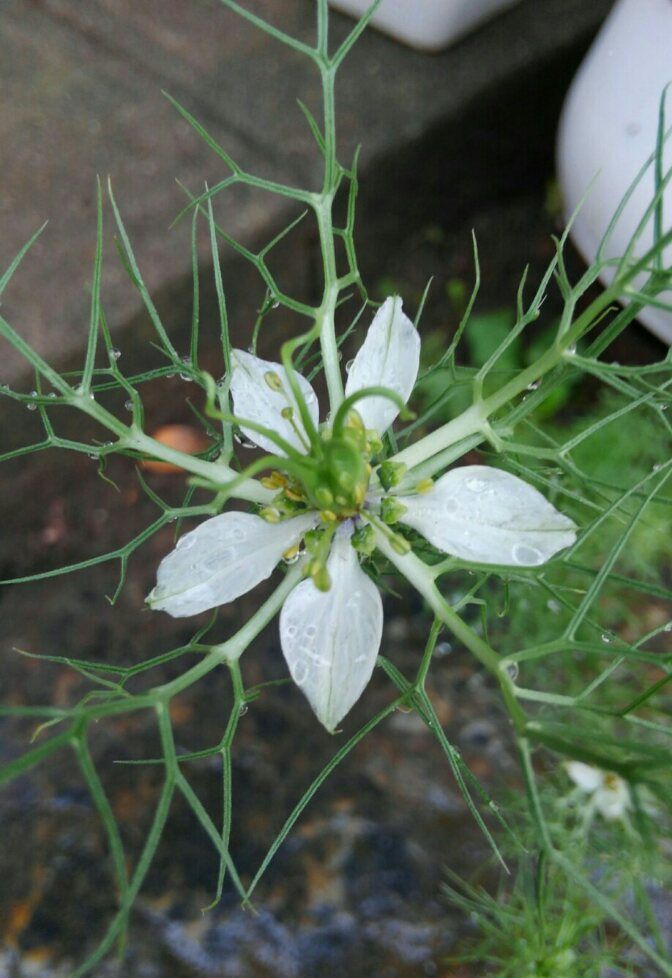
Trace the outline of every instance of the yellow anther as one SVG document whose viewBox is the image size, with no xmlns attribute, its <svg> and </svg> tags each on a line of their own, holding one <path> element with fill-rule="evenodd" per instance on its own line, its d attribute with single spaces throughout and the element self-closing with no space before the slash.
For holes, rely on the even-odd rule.
<svg viewBox="0 0 672 978">
<path fill-rule="evenodd" d="M 320 562 L 316 560 L 311 563 L 310 568 L 310 576 L 316 588 L 323 592 L 329 591 L 331 584 L 331 579 L 326 567 Z"/>
<path fill-rule="evenodd" d="M 261 518 L 270 523 L 278 523 L 282 517 L 280 513 L 275 507 L 264 507 L 258 512 Z"/>
<path fill-rule="evenodd" d="M 286 560 L 291 560 L 297 556 L 300 548 L 298 543 L 284 552 L 282 556 Z"/>
<path fill-rule="evenodd" d="M 337 515 L 333 511 L 329 510 L 320 510 L 320 516 L 324 523 L 329 523 L 337 521 Z"/>
<path fill-rule="evenodd" d="M 416 492 L 420 494 L 424 494 L 428 492 L 433 488 L 434 484 L 434 480 L 430 478 L 419 481 L 415 487 Z"/>
<path fill-rule="evenodd" d="M 353 497 L 355 502 L 357 506 L 361 506 L 364 502 L 366 497 L 366 487 L 361 484 L 356 486 L 353 492 Z"/>
<path fill-rule="evenodd" d="M 354 428 L 361 431 L 366 431 L 361 417 L 356 410 L 350 410 L 347 416 L 346 423 L 346 427 Z"/>
<path fill-rule="evenodd" d="M 287 478 L 281 473 L 277 471 L 274 471 L 268 476 L 263 477 L 260 481 L 262 485 L 266 488 L 274 490 L 280 489 L 287 485 Z"/>
<path fill-rule="evenodd" d="M 283 384 L 280 375 L 274 371 L 267 371 L 264 375 L 264 380 L 270 389 L 276 392 L 283 392 Z"/>
<path fill-rule="evenodd" d="M 305 497 L 301 490 L 294 489 L 287 486 L 284 491 L 284 495 L 289 499 L 295 502 L 305 502 Z"/>
</svg>

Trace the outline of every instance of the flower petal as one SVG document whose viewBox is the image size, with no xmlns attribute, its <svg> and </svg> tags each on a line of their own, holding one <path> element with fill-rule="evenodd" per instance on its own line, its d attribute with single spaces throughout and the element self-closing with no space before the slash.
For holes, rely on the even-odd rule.
<svg viewBox="0 0 672 978">
<path fill-rule="evenodd" d="M 604 779 L 604 772 L 597 768 L 579 761 L 567 761 L 564 765 L 566 771 L 573 782 L 583 791 L 587 793 L 592 793 L 596 791 L 603 785 Z"/>
<path fill-rule="evenodd" d="M 349 533 L 345 527 L 335 537 L 327 564 L 332 586 L 328 592 L 320 592 L 308 578 L 299 584 L 286 599 L 280 617 L 280 634 L 282 649 L 293 679 L 304 693 L 318 718 L 328 731 L 332 732 L 361 695 L 373 672 L 382 635 L 383 613 L 381 598 L 377 588 L 360 568 L 357 554 L 350 544 Z"/>
<path fill-rule="evenodd" d="M 596 809 L 606 820 L 610 821 L 623 818 L 631 806 L 631 800 L 629 790 L 625 781 L 616 774 L 610 772 L 606 775 L 604 786 L 598 789 L 594 795 L 594 804 Z"/>
<path fill-rule="evenodd" d="M 399 296 L 387 298 L 374 317 L 364 342 L 353 361 L 348 374 L 345 392 L 347 396 L 370 386 L 384 386 L 392 389 L 406 402 L 411 395 L 418 373 L 421 341 L 419 335 L 412 322 L 402 311 L 402 301 Z M 399 409 L 392 400 L 378 396 L 371 396 L 358 401 L 355 406 L 366 427 L 375 430 L 381 434 L 389 428 L 399 414 Z"/>
<path fill-rule="evenodd" d="M 534 566 L 544 563 L 560 550 L 572 544 L 576 537 L 574 522 L 556 509 L 534 487 L 505 471 L 485 466 L 466 466 L 449 470 L 428 493 L 402 498 L 408 510 L 399 519 L 418 531 L 438 549 L 465 560 L 512 566 Z"/>
<path fill-rule="evenodd" d="M 208 520 L 180 538 L 175 549 L 163 559 L 158 569 L 156 586 L 146 599 L 153 609 L 166 611 L 174 617 L 187 617 L 232 601 L 269 577 L 285 551 L 293 547 L 316 522 L 314 514 L 296 517 L 273 525 L 254 515 L 237 512 L 228 512 Z"/>
<path fill-rule="evenodd" d="M 294 420 L 301 434 L 306 437 L 297 403 L 290 386 L 285 369 L 281 364 L 261 359 L 245 351 L 236 349 L 232 351 L 232 369 L 231 390 L 234 412 L 238 417 L 252 421 L 271 429 L 302 453 L 306 453 L 308 441 L 303 442 L 288 419 L 284 418 L 281 413 L 287 406 L 294 409 Z M 319 415 L 318 401 L 312 386 L 297 372 L 296 377 L 313 422 L 317 426 Z M 241 430 L 245 436 L 261 448 L 271 453 L 281 455 L 285 454 L 269 437 L 242 426 Z M 280 377 L 282 390 L 275 390 L 270 387 L 266 378 L 269 373 Z"/>
</svg>

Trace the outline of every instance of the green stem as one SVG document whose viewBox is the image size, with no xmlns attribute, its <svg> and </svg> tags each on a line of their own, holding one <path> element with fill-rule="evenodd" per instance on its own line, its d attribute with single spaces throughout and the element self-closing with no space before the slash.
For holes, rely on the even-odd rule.
<svg viewBox="0 0 672 978">
<path fill-rule="evenodd" d="M 571 328 L 559 339 L 537 360 L 488 397 L 477 401 L 459 416 L 394 456 L 392 461 L 405 463 L 409 469 L 422 463 L 460 441 L 479 433 L 485 437 L 488 431 L 488 419 L 495 413 L 534 384 L 561 362 L 569 350 L 603 311 L 614 302 L 627 283 L 621 282 L 605 290 L 577 319 Z"/>
<path fill-rule="evenodd" d="M 324 264 L 324 276 L 325 282 L 322 302 L 316 314 L 316 322 L 319 328 L 320 344 L 329 398 L 330 408 L 332 415 L 337 411 L 343 399 L 344 394 L 335 326 L 335 314 L 340 288 L 336 270 L 332 215 L 332 195 L 323 195 L 316 211 L 320 241 Z"/>
<path fill-rule="evenodd" d="M 124 435 L 121 440 L 124 446 L 156 459 L 173 464 L 187 471 L 204 478 L 212 484 L 222 484 L 239 479 L 239 473 L 223 462 L 209 462 L 165 445 L 141 431 L 133 431 L 124 427 Z M 241 499 L 262 504 L 268 503 L 273 496 L 272 491 L 266 489 L 253 479 L 248 479 L 238 483 L 231 494 Z"/>
<path fill-rule="evenodd" d="M 334 238 L 333 217 L 333 203 L 339 180 L 336 156 L 336 133 L 334 91 L 336 69 L 329 61 L 325 49 L 320 62 L 323 96 L 325 160 L 323 185 L 321 194 L 315 198 L 314 205 L 324 269 L 324 290 L 321 304 L 317 312 L 316 321 L 319 325 L 320 342 L 331 412 L 335 413 L 343 398 L 343 387 L 335 328 L 335 313 L 341 285 L 338 278 Z M 326 46 L 326 30 L 323 40 Z"/>
<path fill-rule="evenodd" d="M 514 683 L 496 652 L 466 624 L 444 599 L 437 587 L 433 570 L 412 552 L 402 555 L 396 552 L 387 538 L 380 530 L 376 530 L 376 543 L 379 550 L 385 556 L 425 599 L 434 613 L 473 654 L 478 660 L 498 682 L 507 710 L 516 729 L 522 733 L 526 725 L 526 717 L 516 699 Z"/>
</svg>

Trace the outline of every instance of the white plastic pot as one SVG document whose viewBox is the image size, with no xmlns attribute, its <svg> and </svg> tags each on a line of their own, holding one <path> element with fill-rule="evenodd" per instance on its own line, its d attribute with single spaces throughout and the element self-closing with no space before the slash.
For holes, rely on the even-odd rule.
<svg viewBox="0 0 672 978">
<path fill-rule="evenodd" d="M 519 0 L 384 0 L 370 21 L 374 26 L 413 47 L 431 51 L 440 50 L 498 11 L 514 5 Z M 371 6 L 371 0 L 329 0 L 330 4 L 336 9 L 359 17 Z"/>
<path fill-rule="evenodd" d="M 559 176 L 568 217 L 585 195 L 591 181 L 595 181 L 576 219 L 571 234 L 579 250 L 589 263 L 595 258 L 602 235 L 632 181 L 655 148 L 661 95 L 667 83 L 672 81 L 672 0 L 618 0 L 573 82 L 564 107 L 559 130 L 558 153 Z M 654 172 L 651 166 L 639 184 L 618 223 L 606 252 L 607 257 L 621 257 L 654 194 Z M 639 315 L 639 320 L 664 341 L 672 344 L 672 312 L 648 308 Z M 664 228 L 672 226 L 672 186 L 668 186 L 664 201 Z M 649 223 L 636 250 L 641 255 L 653 244 L 653 221 Z M 672 144 L 669 139 L 664 154 L 665 167 L 672 167 Z M 667 95 L 667 125 L 672 127 L 672 90 Z M 672 304 L 672 290 L 659 297 Z M 665 253 L 666 264 L 672 263 L 672 247 Z M 607 270 L 602 279 L 608 283 L 613 273 Z"/>
</svg>

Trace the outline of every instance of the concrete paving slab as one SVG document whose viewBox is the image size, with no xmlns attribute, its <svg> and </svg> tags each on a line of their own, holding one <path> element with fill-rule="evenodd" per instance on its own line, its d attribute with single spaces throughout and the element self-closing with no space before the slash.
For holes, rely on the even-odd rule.
<svg viewBox="0 0 672 978">
<path fill-rule="evenodd" d="M 3 313 L 44 355 L 60 361 L 82 347 L 86 329 L 89 281 L 95 230 L 95 174 L 111 175 L 148 286 L 159 294 L 189 272 L 188 228 L 168 229 L 184 198 L 174 181 L 175 176 L 194 189 L 223 177 L 223 167 L 160 95 L 163 87 L 186 105 L 246 168 L 282 179 L 316 184 L 317 162 L 308 132 L 294 103 L 298 96 L 317 109 L 320 95 L 315 71 L 294 54 L 254 30 L 215 0 L 142 0 L 8 0 L 0 15 L 3 55 L 0 70 L 0 267 L 4 268 L 25 239 L 48 216 L 51 225 L 3 297 Z M 404 48 L 374 32 L 365 35 L 342 72 L 338 91 L 340 132 L 344 158 L 363 142 L 362 173 L 375 161 L 392 159 L 429 130 L 457 116 L 484 94 L 593 32 L 611 5 L 611 0 L 527 0 L 440 56 L 428 56 Z M 277 228 L 289 212 L 289 202 L 245 192 L 218 202 L 219 217 L 230 232 L 251 243 Z M 113 328 L 120 329 L 137 313 L 140 304 L 110 248 L 104 279 L 104 304 Z M 313 0 L 249 0 L 249 8 L 307 41 L 314 33 Z M 19 357 L 3 350 L 0 366 L 1 381 L 11 382 L 25 371 Z M 346 18 L 333 14 L 332 27 L 335 43 L 352 25 Z"/>
</svg>

